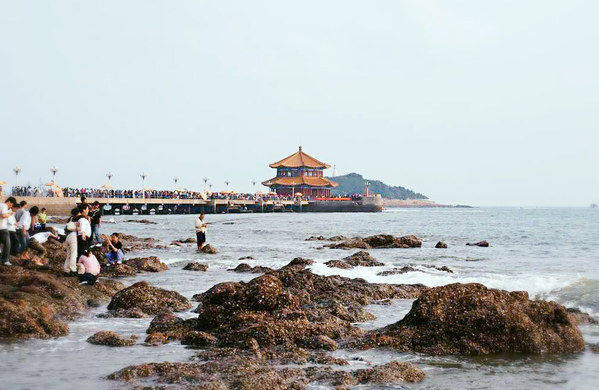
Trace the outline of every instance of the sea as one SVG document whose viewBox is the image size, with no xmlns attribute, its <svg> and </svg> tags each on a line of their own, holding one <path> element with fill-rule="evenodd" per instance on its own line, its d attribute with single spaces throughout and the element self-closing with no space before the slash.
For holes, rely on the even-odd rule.
<svg viewBox="0 0 599 390">
<path fill-rule="evenodd" d="M 296 257 L 313 258 L 312 272 L 324 275 L 336 274 L 381 283 L 420 283 L 431 287 L 454 283 L 478 282 L 493 288 L 528 291 L 531 298 L 553 300 L 599 317 L 599 209 L 583 208 L 466 208 L 398 209 L 389 208 L 380 213 L 292 213 L 208 215 L 208 242 L 219 249 L 216 255 L 197 254 L 193 246 L 149 250 L 128 254 L 129 257 L 156 255 L 171 267 L 168 271 L 153 274 L 147 273 L 121 280 L 127 285 L 143 279 L 162 288 L 178 291 L 189 298 L 222 281 L 249 280 L 257 275 L 233 273 L 227 270 L 239 264 L 239 257 L 252 256 L 246 263 L 278 268 Z M 104 379 L 107 375 L 125 366 L 147 362 L 188 361 L 198 352 L 174 342 L 160 347 L 142 346 L 150 319 L 101 318 L 97 315 L 106 311 L 104 306 L 89 311 L 71 324 L 69 336 L 48 340 L 31 340 L 0 345 L 0 389 L 123 389 L 130 385 Z M 410 361 L 426 372 L 426 379 L 420 383 L 388 385 L 384 387 L 363 386 L 359 389 L 596 389 L 599 385 L 599 355 L 587 350 L 579 354 L 535 356 L 509 355 L 477 357 L 446 356 L 437 357 L 421 354 L 374 350 L 365 351 L 337 350 L 334 354 L 349 360 L 351 365 L 339 369 L 357 369 L 393 360 Z M 359 267 L 349 270 L 325 267 L 324 262 L 345 257 L 354 251 L 320 248 L 323 243 L 305 239 L 313 235 L 365 236 L 380 233 L 398 235 L 413 234 L 423 240 L 423 248 L 403 249 L 372 249 L 370 254 L 387 265 L 380 267 Z M 103 233 L 121 232 L 142 237 L 153 237 L 168 242 L 193 236 L 194 215 L 107 216 L 102 227 Z M 389 306 L 372 305 L 367 308 L 377 319 L 357 325 L 367 329 L 374 329 L 398 321 L 410 310 L 412 300 L 396 300 Z M 91 345 L 85 339 L 99 330 L 111 330 L 124 335 L 138 335 L 140 341 L 133 347 L 119 348 Z M 580 326 L 586 343 L 599 343 L 599 325 Z M 409 264 L 422 271 L 378 277 L 380 271 Z M 209 263 L 208 272 L 190 272 L 182 269 L 190 260 Z M 487 248 L 466 246 L 466 242 L 475 242 L 486 239 L 492 245 Z M 139 224 L 124 221 L 134 219 L 151 219 L 155 224 Z M 438 271 L 425 265 L 448 266 L 454 273 Z M 440 239 L 448 244 L 448 249 L 434 249 Z M 180 315 L 187 318 L 195 316 L 191 311 Z"/>
</svg>

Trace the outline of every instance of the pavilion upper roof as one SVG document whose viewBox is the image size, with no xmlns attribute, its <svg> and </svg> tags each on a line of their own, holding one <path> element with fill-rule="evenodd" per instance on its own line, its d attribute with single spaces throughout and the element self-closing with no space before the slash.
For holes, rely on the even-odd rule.
<svg viewBox="0 0 599 390">
<path fill-rule="evenodd" d="M 286 167 L 291 168 L 307 167 L 310 168 L 320 168 L 325 169 L 330 167 L 330 165 L 320 161 L 310 156 L 302 151 L 302 147 L 300 145 L 298 152 L 295 153 L 277 162 L 268 165 L 272 168 Z"/>
</svg>

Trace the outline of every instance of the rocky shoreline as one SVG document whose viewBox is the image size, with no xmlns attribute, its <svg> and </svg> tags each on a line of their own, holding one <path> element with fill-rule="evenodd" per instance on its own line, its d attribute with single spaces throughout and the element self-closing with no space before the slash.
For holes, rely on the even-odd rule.
<svg viewBox="0 0 599 390">
<path fill-rule="evenodd" d="M 174 341 L 198 350 L 192 362 L 168 363 L 155 362 L 129 366 L 110 374 L 107 379 L 128 382 L 131 386 L 146 385 L 191 387 L 201 389 L 226 389 L 231 388 L 272 389 L 303 388 L 312 382 L 341 388 L 363 384 L 375 385 L 422 381 L 426 373 L 411 363 L 394 360 L 362 369 L 347 370 L 348 361 L 331 355 L 334 350 L 388 349 L 432 355 L 454 355 L 469 356 L 511 353 L 528 355 L 580 353 L 587 347 L 578 328 L 580 324 L 597 322 L 592 317 L 554 302 L 531 300 L 526 292 L 511 292 L 488 288 L 481 284 L 453 284 L 432 288 L 418 284 L 383 284 L 337 276 L 322 276 L 311 271 L 312 259 L 296 258 L 279 269 L 241 263 L 229 271 L 255 273 L 256 277 L 246 282 L 223 282 L 193 296 L 191 301 L 175 291 L 166 290 L 142 280 L 126 287 L 117 279 L 152 272 L 167 272 L 169 267 L 156 257 L 133 258 L 114 268 L 103 267 L 102 276 L 94 286 L 79 285 L 76 278 L 64 276 L 60 269 L 64 256 L 63 244 L 47 242 L 45 266 L 28 266 L 33 254 L 27 253 L 14 261 L 18 266 L 0 266 L 0 337 L 4 343 L 19 339 L 60 337 L 69 333 L 69 323 L 91 307 L 98 307 L 109 301 L 103 317 L 152 318 L 143 344 L 156 348 Z M 332 249 L 361 249 L 352 255 L 325 263 L 328 267 L 349 268 L 383 266 L 365 250 L 380 248 L 418 248 L 423 242 L 414 236 L 397 237 L 381 234 L 367 237 L 311 237 L 311 241 L 327 241 Z M 414 299 L 408 314 L 401 320 L 382 328 L 366 331 L 355 324 L 375 319 L 367 306 L 386 303 L 393 299 Z M 139 343 L 136 339 L 107 330 L 89 335 L 88 342 L 109 347 L 126 347 Z M 121 235 L 126 251 L 165 248 L 159 240 Z M 208 264 L 191 262 L 183 269 L 202 273 L 207 271 Z M 192 301 L 198 302 L 192 318 L 179 317 L 176 313 L 188 312 L 193 306 Z M 385 272 L 411 272 L 419 269 L 404 267 Z M 436 272 L 453 272 L 447 267 L 429 266 Z M 98 259 L 104 262 L 100 249 L 95 251 Z"/>
</svg>

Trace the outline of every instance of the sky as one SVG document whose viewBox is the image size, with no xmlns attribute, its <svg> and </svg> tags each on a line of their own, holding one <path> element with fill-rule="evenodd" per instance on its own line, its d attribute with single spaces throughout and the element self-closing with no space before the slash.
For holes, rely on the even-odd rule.
<svg viewBox="0 0 599 390">
<path fill-rule="evenodd" d="M 253 191 L 252 180 L 260 182 L 275 175 L 267 165 L 295 152 L 300 144 L 305 152 L 334 166 L 337 174 L 355 173 L 413 189 L 440 203 L 505 206 L 586 206 L 599 200 L 599 23 L 599 1 L 584 1 L 377 0 L 369 1 L 109 1 L 2 1 L 0 19 L 0 145 L 0 179 L 14 184 L 13 166 L 20 166 L 19 182 L 35 184 L 50 180 L 50 166 L 56 166 L 59 186 L 100 186 L 107 181 L 105 174 L 111 171 L 113 187 L 140 188 L 142 171 L 147 173 L 146 187 L 173 189 L 173 177 L 180 177 L 179 186 L 201 190 L 206 176 L 216 189 L 224 189 L 228 179 L 232 190 Z"/>
</svg>

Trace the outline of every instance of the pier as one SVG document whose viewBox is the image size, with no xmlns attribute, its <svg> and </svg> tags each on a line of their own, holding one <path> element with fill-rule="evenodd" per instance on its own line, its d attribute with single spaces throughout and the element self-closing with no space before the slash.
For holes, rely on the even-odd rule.
<svg viewBox="0 0 599 390">
<path fill-rule="evenodd" d="M 299 198 L 295 200 L 251 200 L 229 199 L 167 199 L 145 198 L 98 198 L 90 197 L 86 199 L 89 204 L 98 201 L 102 206 L 105 215 L 140 215 L 218 213 L 295 212 L 376 212 L 382 210 L 382 199 L 378 196 L 365 197 L 359 201 L 345 199 L 335 200 L 303 200 Z M 75 197 L 42 197 L 20 196 L 18 200 L 25 200 L 31 206 L 45 207 L 49 215 L 68 215 L 71 209 L 77 206 L 80 200 Z"/>
</svg>

